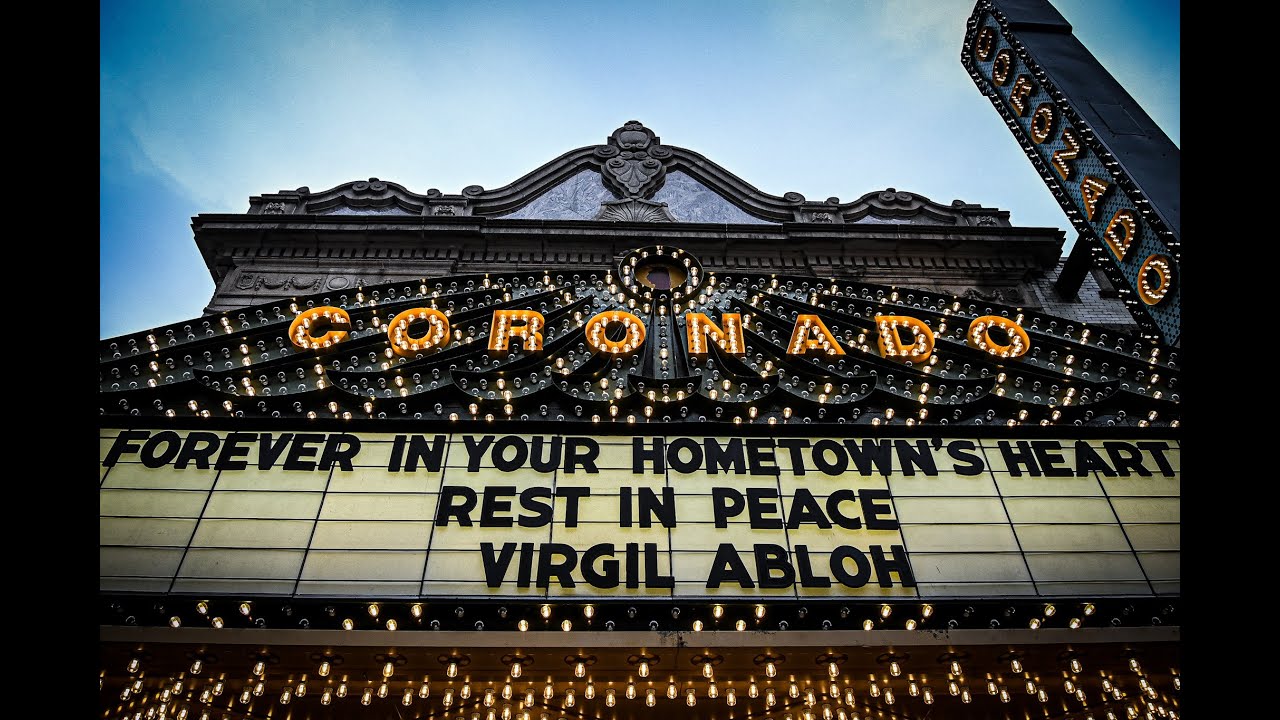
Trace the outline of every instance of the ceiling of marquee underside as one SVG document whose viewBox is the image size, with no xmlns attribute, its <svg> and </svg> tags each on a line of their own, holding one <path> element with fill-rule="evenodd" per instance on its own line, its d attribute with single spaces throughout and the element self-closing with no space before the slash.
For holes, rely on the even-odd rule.
<svg viewBox="0 0 1280 720">
<path fill-rule="evenodd" d="M 1108 717 L 1127 718 L 1129 708 L 1165 718 L 1178 713 L 1180 651 L 1177 643 L 984 645 L 923 644 L 907 646 L 795 646 L 767 633 L 758 646 L 650 648 L 617 644 L 523 648 L 515 635 L 511 645 L 396 647 L 381 645 L 281 645 L 104 643 L 98 655 L 103 672 L 100 704 L 107 718 L 122 718 L 162 703 L 160 692 L 182 679 L 181 694 L 169 694 L 170 716 L 187 707 L 190 719 L 207 710 L 212 718 L 444 718 L 503 717 L 504 707 L 515 717 L 582 718 L 793 718 L 818 717 L 905 718 Z M 637 657 L 653 657 L 648 678 L 639 677 Z M 461 662 L 456 678 L 447 678 L 444 661 L 451 657 Z M 321 705 L 326 689 L 335 694 L 345 681 L 346 696 Z M 243 690 L 262 684 L 262 694 L 241 703 Z M 121 691 L 141 679 L 142 691 L 120 700 Z M 511 658 L 522 661 L 521 678 L 511 679 Z M 768 677 L 764 657 L 776 660 L 776 677 Z M 332 668 L 324 678 L 316 673 L 326 658 Z M 131 658 L 141 657 L 138 673 L 127 671 Z M 251 674 L 259 659 L 265 662 L 263 677 Z M 197 657 L 204 660 L 199 675 L 189 668 Z M 962 673 L 952 676 L 950 662 L 958 658 Z M 360 702 L 366 687 L 373 692 L 368 706 Z M 584 677 L 575 677 L 574 665 L 583 662 Z M 386 661 L 392 661 L 392 676 L 384 681 Z M 511 700 L 502 699 L 503 686 L 510 683 Z M 627 699 L 627 686 L 634 683 L 636 699 Z M 645 705 L 649 689 L 655 694 L 653 707 Z M 534 704 L 525 706 L 526 692 L 534 692 Z M 1078 659 L 1080 672 L 1071 671 L 1071 657 Z M 704 675 L 705 660 L 711 663 L 711 680 Z M 899 661 L 900 675 L 892 675 L 892 661 Z M 221 695 L 212 695 L 218 680 L 223 682 Z M 834 679 L 826 661 L 837 661 Z M 404 705 L 405 689 L 411 690 L 410 704 Z M 1010 668 L 1014 659 L 1021 663 L 1019 673 Z M 492 705 L 485 706 L 486 691 L 492 694 Z M 385 681 L 386 698 L 376 694 Z M 1129 663 L 1135 657 L 1140 659 L 1137 671 Z M 676 699 L 666 695 L 674 682 Z M 427 698 L 419 695 L 427 678 Z M 288 687 L 288 706 L 280 699 Z M 611 688 L 615 704 L 606 704 Z M 460 697 L 466 684 L 471 697 Z M 748 696 L 753 683 L 758 697 Z"/>
</svg>

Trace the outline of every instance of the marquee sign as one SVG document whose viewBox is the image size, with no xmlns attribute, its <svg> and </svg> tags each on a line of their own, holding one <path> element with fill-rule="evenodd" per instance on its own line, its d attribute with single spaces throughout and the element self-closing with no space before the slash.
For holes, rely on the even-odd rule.
<svg viewBox="0 0 1280 720">
<path fill-rule="evenodd" d="M 349 597 L 440 596 L 479 597 L 948 597 L 1042 595 L 1165 595 L 1178 590 L 1180 444 L 1167 438 L 1035 439 L 760 437 L 642 434 L 633 437 L 553 434 L 312 432 L 302 428 L 261 432 L 127 428 L 102 431 L 101 553 L 102 591 L 267 594 Z"/>
<path fill-rule="evenodd" d="M 1113 80 L 1100 90 L 1096 81 L 1092 92 L 1073 102 L 1055 83 L 1053 70 L 1019 39 L 1018 31 L 996 2 L 981 1 L 970 19 L 961 60 L 980 89 L 989 97 L 1081 235 L 1095 246 L 1094 257 L 1118 285 L 1129 309 L 1147 334 L 1177 346 L 1180 341 L 1179 239 L 1177 228 L 1161 215 L 1172 208 L 1156 206 L 1135 181 L 1132 168 L 1123 167 L 1121 151 L 1108 146 L 1107 137 L 1138 133 L 1140 127 L 1120 127 L 1135 123 L 1118 100 L 1137 106 L 1128 95 L 1113 97 Z M 1044 53 L 1056 58 L 1063 74 L 1091 72 L 1105 76 L 1105 71 L 1082 46 L 1069 48 L 1060 42 L 1040 46 Z M 1054 12 L 1058 24 L 1056 37 L 1070 36 L 1070 27 Z M 1098 117 L 1095 129 L 1081 112 L 1086 107 Z M 1044 30 L 1042 21 L 1024 24 L 1028 33 Z"/>
<path fill-rule="evenodd" d="M 1038 311 L 928 291 L 821 278 L 744 272 L 704 272 L 697 258 L 679 248 L 656 245 L 630 251 L 613 270 L 562 269 L 425 278 L 282 300 L 101 342 L 100 375 L 103 416 L 317 418 L 398 422 L 433 420 L 483 424 L 514 419 L 594 423 L 847 424 L 876 426 L 1011 425 L 1177 426 L 1179 420 L 1178 349 Z"/>
</svg>

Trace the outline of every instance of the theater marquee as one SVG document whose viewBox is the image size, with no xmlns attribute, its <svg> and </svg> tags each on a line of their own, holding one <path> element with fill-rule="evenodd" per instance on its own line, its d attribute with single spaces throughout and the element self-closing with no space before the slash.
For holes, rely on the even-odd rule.
<svg viewBox="0 0 1280 720">
<path fill-rule="evenodd" d="M 326 596 L 607 597 L 717 597 L 1142 595 L 1178 593 L 1180 444 L 1166 439 L 1021 439 L 531 435 L 527 434 L 314 432 L 301 429 L 268 432 L 143 429 L 103 430 L 101 446 L 101 589 L 107 592 L 240 593 Z"/>
</svg>

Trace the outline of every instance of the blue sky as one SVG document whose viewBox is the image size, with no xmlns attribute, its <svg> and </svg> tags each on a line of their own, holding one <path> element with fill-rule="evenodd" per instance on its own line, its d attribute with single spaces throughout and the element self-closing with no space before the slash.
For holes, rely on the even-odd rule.
<svg viewBox="0 0 1280 720">
<path fill-rule="evenodd" d="M 957 198 L 1009 210 L 1016 225 L 1070 229 L 1065 217 L 998 116 L 962 68 L 958 55 L 973 0 L 715 1 L 624 3 L 473 0 L 469 2 L 143 2 L 103 0 L 100 12 L 100 338 L 111 337 L 199 316 L 215 288 L 191 236 L 190 219 L 200 213 L 242 213 L 251 195 L 308 185 L 314 192 L 373 175 L 424 194 L 429 187 L 453 194 L 470 184 L 499 188 L 568 150 L 600 143 L 625 120 L 641 120 L 668 144 L 696 150 L 770 195 L 796 191 L 815 201 L 837 195 L 843 202 L 891 185 L 945 203 Z M 1080 39 L 1180 146 L 1179 0 L 1053 0 Z"/>
</svg>

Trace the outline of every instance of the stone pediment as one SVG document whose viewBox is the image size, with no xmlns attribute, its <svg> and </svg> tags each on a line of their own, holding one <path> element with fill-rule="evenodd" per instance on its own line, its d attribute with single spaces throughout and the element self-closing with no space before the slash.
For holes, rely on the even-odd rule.
<svg viewBox="0 0 1280 720">
<path fill-rule="evenodd" d="M 457 194 L 445 194 L 434 188 L 421 195 L 393 182 L 373 178 L 350 182 L 315 194 L 307 187 L 250 198 L 249 215 L 325 215 L 476 216 L 507 220 L 529 220 L 743 224 L 793 223 L 838 224 L 908 224 L 977 227 L 1009 227 L 1008 212 L 956 200 L 948 205 L 893 188 L 870 192 L 855 200 L 842 203 L 836 196 L 815 202 L 794 191 L 772 196 L 695 151 L 661 143 L 661 138 L 637 121 L 629 121 L 609 135 L 604 144 L 583 147 L 566 153 L 505 186 L 490 190 L 472 184 Z"/>
</svg>

